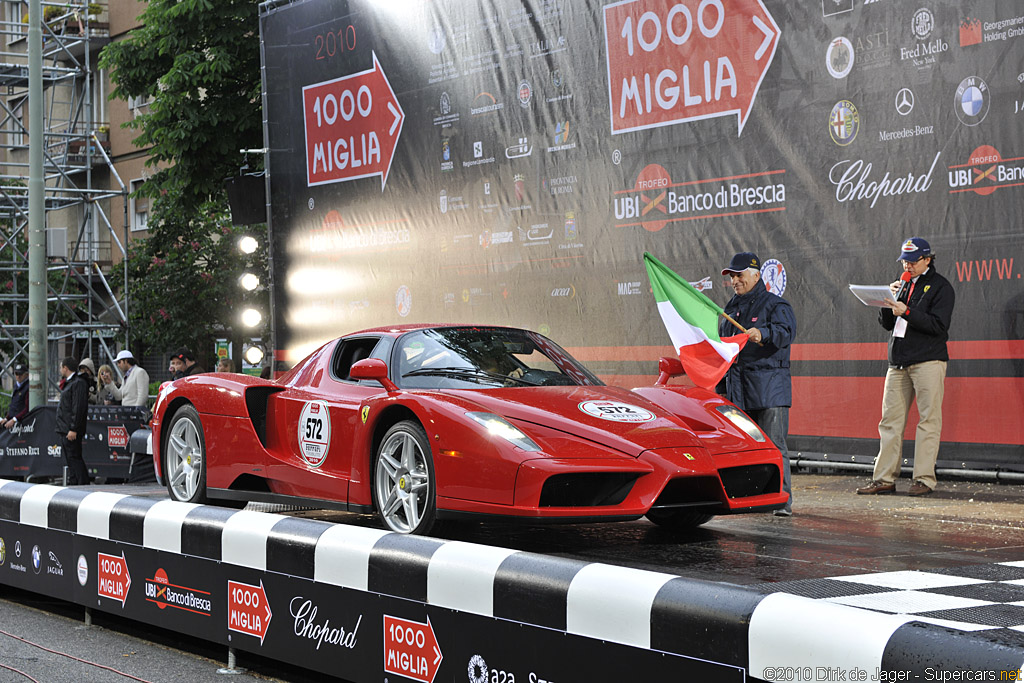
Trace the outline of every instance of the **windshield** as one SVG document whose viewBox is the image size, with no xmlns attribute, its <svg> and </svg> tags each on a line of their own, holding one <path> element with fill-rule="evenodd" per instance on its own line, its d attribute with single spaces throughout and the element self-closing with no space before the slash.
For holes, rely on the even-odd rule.
<svg viewBox="0 0 1024 683">
<path fill-rule="evenodd" d="M 503 387 L 602 385 L 600 381 L 558 346 L 543 336 L 529 331 L 504 328 L 463 327 L 431 329 L 409 333 L 398 340 L 394 353 L 395 383 L 404 389 L 479 389 Z"/>
</svg>

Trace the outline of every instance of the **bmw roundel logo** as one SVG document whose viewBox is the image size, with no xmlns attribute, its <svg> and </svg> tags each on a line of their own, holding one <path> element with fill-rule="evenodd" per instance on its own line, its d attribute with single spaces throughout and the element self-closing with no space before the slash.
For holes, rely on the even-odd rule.
<svg viewBox="0 0 1024 683">
<path fill-rule="evenodd" d="M 831 111 L 829 119 L 829 128 L 831 137 L 837 145 L 846 146 L 854 141 L 859 131 L 860 123 L 859 113 L 856 106 L 850 100 L 841 100 L 835 104 Z"/>
<path fill-rule="evenodd" d="M 990 107 L 991 97 L 987 83 L 982 79 L 976 76 L 971 76 L 962 80 L 958 86 L 955 94 L 954 109 L 958 118 L 964 125 L 975 126 L 981 123 L 986 117 Z"/>
<path fill-rule="evenodd" d="M 40 573 L 41 567 L 41 552 L 38 545 L 34 545 L 31 552 L 32 562 L 33 569 L 36 574 Z"/>
<path fill-rule="evenodd" d="M 770 293 L 782 296 L 785 291 L 788 279 L 786 271 L 781 262 L 775 259 L 769 259 L 763 262 L 761 269 L 762 280 Z"/>
</svg>

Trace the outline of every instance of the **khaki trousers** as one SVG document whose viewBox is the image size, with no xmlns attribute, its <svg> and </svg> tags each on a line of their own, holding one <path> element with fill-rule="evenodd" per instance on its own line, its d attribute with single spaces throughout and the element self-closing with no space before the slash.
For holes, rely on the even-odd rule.
<svg viewBox="0 0 1024 683">
<path fill-rule="evenodd" d="M 920 418 L 916 429 L 913 478 L 934 489 L 936 485 L 935 466 L 939 447 L 942 422 L 942 404 L 947 363 L 943 361 L 928 361 L 909 366 L 903 369 L 889 368 L 885 380 L 882 411 L 882 418 L 879 424 L 880 448 L 874 467 L 873 479 L 887 483 L 893 483 L 900 473 L 903 439 L 908 413 L 916 394 L 918 409 Z"/>
</svg>

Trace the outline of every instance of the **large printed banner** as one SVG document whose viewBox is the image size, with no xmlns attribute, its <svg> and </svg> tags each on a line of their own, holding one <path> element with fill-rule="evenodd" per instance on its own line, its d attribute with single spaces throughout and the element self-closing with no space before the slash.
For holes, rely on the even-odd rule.
<svg viewBox="0 0 1024 683">
<path fill-rule="evenodd" d="M 876 449 L 887 339 L 872 310 L 850 295 L 847 284 L 885 284 L 897 278 L 899 245 L 911 235 L 929 239 L 956 292 L 941 457 L 974 463 L 1024 467 L 1024 315 L 1020 215 L 1024 188 L 1024 8 L 1008 2 L 939 0 L 627 0 L 602 4 L 580 2 L 307 0 L 264 7 L 262 19 L 278 338 L 281 356 L 294 362 L 330 338 L 363 328 L 414 322 L 505 324 L 535 329 L 568 347 L 608 382 L 633 387 L 654 380 L 658 356 L 672 353 L 644 272 L 642 253 L 649 251 L 723 305 L 731 293 L 719 271 L 738 250 L 760 255 L 766 285 L 792 302 L 798 317 L 790 446 L 807 451 L 870 456 Z"/>
<path fill-rule="evenodd" d="M 133 471 L 129 436 L 145 424 L 146 410 L 128 406 L 90 406 L 88 410 L 87 428 L 83 443 L 83 458 L 92 477 L 140 480 L 135 475 L 145 475 L 152 479 L 152 466 L 149 462 L 136 463 L 137 471 Z M 36 408 L 29 412 L 21 422 L 9 430 L 0 430 L 0 476 L 9 478 L 20 477 L 61 477 L 65 465 L 60 438 L 56 430 L 56 406 L 49 405 Z"/>
</svg>

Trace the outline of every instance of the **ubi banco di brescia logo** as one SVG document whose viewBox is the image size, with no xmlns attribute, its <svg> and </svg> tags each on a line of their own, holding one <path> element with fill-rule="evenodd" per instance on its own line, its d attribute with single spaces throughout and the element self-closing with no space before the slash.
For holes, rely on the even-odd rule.
<svg viewBox="0 0 1024 683">
<path fill-rule="evenodd" d="M 982 196 L 987 196 L 1004 187 L 1021 187 L 1024 183 L 1024 157 L 1004 159 L 997 149 L 989 145 L 982 145 L 973 150 L 964 164 L 949 166 L 948 175 L 950 194 L 971 191 Z"/>
<path fill-rule="evenodd" d="M 782 182 L 774 182 L 786 171 L 780 170 L 738 176 L 717 178 L 674 184 L 667 170 L 657 164 L 651 164 L 642 169 L 632 188 L 618 191 L 613 199 L 613 208 L 618 227 L 640 226 L 652 233 L 661 230 L 670 222 L 704 218 L 714 218 L 735 214 L 737 210 L 743 213 L 754 213 L 783 210 L 786 198 L 786 185 Z"/>
<path fill-rule="evenodd" d="M 210 616 L 212 609 L 212 601 L 210 592 L 173 584 L 169 580 L 167 573 L 163 568 L 158 568 L 155 572 L 153 577 L 145 579 L 145 584 L 144 588 L 146 600 L 155 604 L 161 611 L 169 607 L 205 616 Z"/>
<path fill-rule="evenodd" d="M 932 175 L 942 152 L 937 152 L 928 170 L 923 174 L 912 171 L 894 177 L 889 170 L 884 170 L 882 179 L 876 179 L 873 163 L 862 159 L 846 159 L 835 163 L 829 171 L 828 179 L 836 188 L 836 200 L 840 203 L 860 201 L 870 201 L 870 207 L 874 208 L 880 198 L 907 194 L 924 193 L 932 186 Z"/>
</svg>

